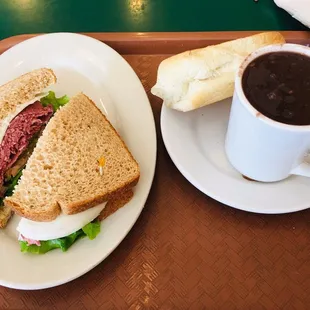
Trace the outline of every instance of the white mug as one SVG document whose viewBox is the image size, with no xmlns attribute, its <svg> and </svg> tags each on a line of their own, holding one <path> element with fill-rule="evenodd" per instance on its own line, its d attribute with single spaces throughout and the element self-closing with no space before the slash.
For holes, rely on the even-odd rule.
<svg viewBox="0 0 310 310">
<path fill-rule="evenodd" d="M 264 54 L 277 51 L 284 51 L 301 53 L 310 57 L 310 48 L 305 46 L 293 44 L 283 44 L 281 45 L 273 45 L 264 47 L 254 52 L 245 59 L 236 75 L 234 92 L 225 144 L 226 155 L 233 167 L 243 175 L 254 180 L 264 182 L 273 182 L 282 180 L 293 174 L 310 177 L 310 166 L 307 162 L 307 156 L 310 152 L 310 125 L 304 126 L 289 125 L 277 122 L 263 115 L 259 112 L 250 104 L 245 95 L 242 88 L 242 76 L 245 69 L 252 60 Z"/>
</svg>

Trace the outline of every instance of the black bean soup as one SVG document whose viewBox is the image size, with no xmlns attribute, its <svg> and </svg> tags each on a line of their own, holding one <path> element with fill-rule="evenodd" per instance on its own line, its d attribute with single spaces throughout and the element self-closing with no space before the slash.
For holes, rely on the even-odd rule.
<svg viewBox="0 0 310 310">
<path fill-rule="evenodd" d="M 282 123 L 294 125 L 310 125 L 310 57 L 298 53 L 290 52 L 273 52 L 261 56 L 251 62 L 244 71 L 242 79 L 242 86 L 246 97 L 253 107 L 261 113 L 269 118 Z"/>
</svg>

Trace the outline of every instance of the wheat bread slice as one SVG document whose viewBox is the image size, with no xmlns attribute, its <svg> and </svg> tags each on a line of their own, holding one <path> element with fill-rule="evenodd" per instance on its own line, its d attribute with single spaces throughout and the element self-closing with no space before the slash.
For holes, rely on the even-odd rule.
<svg viewBox="0 0 310 310">
<path fill-rule="evenodd" d="M 68 215 L 78 213 L 119 195 L 136 185 L 140 176 L 139 166 L 116 131 L 107 119 L 87 96 L 81 93 L 73 97 L 66 105 L 56 112 L 45 128 L 28 162 L 21 178 L 12 196 L 4 200 L 5 205 L 12 208 L 18 215 L 36 221 L 52 221 L 62 212 Z M 98 161 L 103 158 L 105 162 L 101 176 Z"/>
<path fill-rule="evenodd" d="M 14 113 L 17 107 L 22 104 L 30 101 L 34 99 L 37 95 L 41 93 L 49 86 L 56 83 L 56 77 L 54 73 L 51 69 L 45 68 L 41 68 L 32 71 L 21 76 L 15 79 L 8 82 L 0 87 L 0 121 L 4 120 L 9 114 Z"/>
</svg>

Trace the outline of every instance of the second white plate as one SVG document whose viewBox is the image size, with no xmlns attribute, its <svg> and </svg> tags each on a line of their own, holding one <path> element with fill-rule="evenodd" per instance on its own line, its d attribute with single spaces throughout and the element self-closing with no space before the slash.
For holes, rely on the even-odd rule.
<svg viewBox="0 0 310 310">
<path fill-rule="evenodd" d="M 230 99 L 187 113 L 175 111 L 163 106 L 161 114 L 161 127 L 163 139 L 167 150 L 171 158 L 179 170 L 194 186 L 207 195 L 229 206 L 251 212 L 272 214 L 293 212 L 305 209 L 310 207 L 310 178 L 293 176 L 281 182 L 265 184 L 246 180 L 228 162 L 224 149 L 224 143 L 227 127 L 231 103 Z"/>
</svg>

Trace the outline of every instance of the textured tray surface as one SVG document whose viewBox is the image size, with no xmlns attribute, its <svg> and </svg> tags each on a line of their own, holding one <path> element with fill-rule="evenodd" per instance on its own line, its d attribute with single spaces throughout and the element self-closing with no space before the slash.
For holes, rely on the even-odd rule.
<svg viewBox="0 0 310 310">
<path fill-rule="evenodd" d="M 207 34 L 178 35 L 168 34 L 147 35 L 141 39 L 134 34 L 130 37 L 121 35 L 91 34 L 99 39 L 106 42 L 122 53 L 137 73 L 149 95 L 156 121 L 158 137 L 158 158 L 156 174 L 151 192 L 144 211 L 132 230 L 122 243 L 106 260 L 93 270 L 77 280 L 62 286 L 42 291 L 26 292 L 0 288 L 0 308 L 23 309 L 99 309 L 204 309 L 307 309 L 310 304 L 310 210 L 288 215 L 256 215 L 236 210 L 225 206 L 202 194 L 184 179 L 170 160 L 162 141 L 159 124 L 161 101 L 150 94 L 149 90 L 155 82 L 157 67 L 160 61 L 170 54 L 174 52 L 205 45 L 241 35 L 237 33 L 224 33 L 215 35 Z M 308 33 L 287 33 L 290 41 L 306 44 L 310 42 Z M 13 44 L 25 39 L 26 35 L 5 40 L 0 43 L 1 52 Z"/>
</svg>

